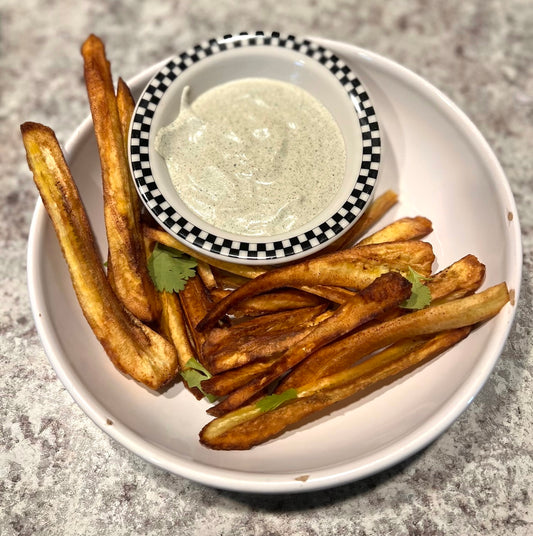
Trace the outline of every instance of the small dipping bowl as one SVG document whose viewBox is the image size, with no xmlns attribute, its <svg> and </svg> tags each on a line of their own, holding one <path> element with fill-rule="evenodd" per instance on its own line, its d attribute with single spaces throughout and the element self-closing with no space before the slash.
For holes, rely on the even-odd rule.
<svg viewBox="0 0 533 536">
<path fill-rule="evenodd" d="M 354 224 L 371 202 L 377 183 L 381 151 L 380 133 L 373 105 L 364 86 L 348 66 L 331 51 L 310 40 L 277 33 L 256 32 L 224 37 L 203 42 L 167 61 L 147 85 L 138 101 L 130 127 L 129 144 L 129 160 L 136 187 L 145 206 L 161 227 L 185 245 L 209 257 L 244 264 L 274 264 L 300 259 L 325 247 L 345 232 Z M 155 137 L 160 128 L 171 123 L 178 116 L 183 89 L 189 85 L 191 103 L 204 92 L 216 86 L 243 78 L 266 78 L 292 83 L 304 89 L 324 105 L 338 125 L 345 142 L 346 154 L 345 174 L 336 195 L 315 217 L 303 226 L 275 236 L 245 236 L 222 230 L 204 221 L 191 211 L 180 198 L 173 185 L 164 160 L 155 149 Z"/>
</svg>

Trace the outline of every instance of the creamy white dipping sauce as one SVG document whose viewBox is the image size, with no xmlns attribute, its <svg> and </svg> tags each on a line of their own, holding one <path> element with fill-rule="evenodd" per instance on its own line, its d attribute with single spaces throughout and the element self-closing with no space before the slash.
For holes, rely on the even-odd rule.
<svg viewBox="0 0 533 536">
<path fill-rule="evenodd" d="M 328 110 L 308 92 L 293 84 L 261 78 L 248 78 L 217 86 L 201 95 L 189 105 L 187 87 L 183 92 L 179 115 L 172 123 L 158 131 L 155 142 L 156 151 L 164 158 L 173 184 L 183 202 L 202 219 L 220 229 L 247 236 L 272 236 L 298 228 L 311 220 L 331 202 L 340 187 L 345 171 L 346 152 L 342 133 Z"/>
</svg>

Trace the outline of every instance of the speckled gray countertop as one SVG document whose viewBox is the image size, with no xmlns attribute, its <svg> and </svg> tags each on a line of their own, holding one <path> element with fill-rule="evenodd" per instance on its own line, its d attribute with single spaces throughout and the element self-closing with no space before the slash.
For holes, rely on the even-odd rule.
<svg viewBox="0 0 533 536">
<path fill-rule="evenodd" d="M 1 0 L 0 5 L 0 121 L 2 174 L 0 292 L 0 534 L 5 535 L 129 535 L 133 534 L 272 535 L 513 535 L 533 535 L 533 483 L 532 438 L 533 423 L 531 277 L 533 258 L 533 2 L 526 0 L 369 1 L 353 2 L 340 0 L 275 2 L 267 1 L 125 1 Z M 475 401 L 447 432 L 418 455 L 381 474 L 339 488 L 295 496 L 257 496 L 214 490 L 166 473 L 141 460 L 101 432 L 72 401 L 46 359 L 33 324 L 26 287 L 26 245 L 32 212 L 37 196 L 26 165 L 18 127 L 26 119 L 51 125 L 63 143 L 88 112 L 78 47 L 91 31 L 105 39 L 115 71 L 127 79 L 143 68 L 202 39 L 245 29 L 273 29 L 303 35 L 316 35 L 356 44 L 397 60 L 437 85 L 469 115 L 493 147 L 508 177 L 517 202 L 523 232 L 524 270 L 522 293 L 515 324 L 497 367 Z"/>
</svg>

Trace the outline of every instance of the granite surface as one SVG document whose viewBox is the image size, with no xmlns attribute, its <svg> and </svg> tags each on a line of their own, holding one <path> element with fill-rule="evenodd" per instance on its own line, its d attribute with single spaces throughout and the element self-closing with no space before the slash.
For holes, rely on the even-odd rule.
<svg viewBox="0 0 533 536">
<path fill-rule="evenodd" d="M 171 1 L 39 0 L 0 0 L 0 104 L 1 174 L 0 233 L 2 248 L 0 269 L 0 533 L 5 536 L 38 534 L 57 535 L 144 534 L 263 535 L 533 535 L 533 472 L 532 449 L 533 409 L 532 293 L 533 235 L 533 2 L 526 0 L 369 1 L 319 0 L 268 1 L 196 0 Z M 506 173 L 517 202 L 523 234 L 524 272 L 521 299 L 512 332 L 492 376 L 469 408 L 445 434 L 416 456 L 381 474 L 335 489 L 294 496 L 257 496 L 214 490 L 166 473 L 141 460 L 101 432 L 76 405 L 56 377 L 45 356 L 33 324 L 26 287 L 26 243 L 36 194 L 27 169 L 17 126 L 27 119 L 51 124 L 64 142 L 88 112 L 78 47 L 91 31 L 105 39 L 114 67 L 126 78 L 177 50 L 204 38 L 245 29 L 277 29 L 286 32 L 324 36 L 356 44 L 397 60 L 428 79 L 447 94 L 473 119 L 496 153 Z"/>
</svg>

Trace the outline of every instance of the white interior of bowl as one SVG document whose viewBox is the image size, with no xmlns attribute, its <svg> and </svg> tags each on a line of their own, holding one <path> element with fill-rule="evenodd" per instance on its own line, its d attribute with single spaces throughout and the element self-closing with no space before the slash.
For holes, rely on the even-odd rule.
<svg viewBox="0 0 533 536">
<path fill-rule="evenodd" d="M 299 229 L 295 229 L 268 239 L 282 240 L 313 228 L 325 221 L 339 210 L 351 193 L 358 176 L 362 157 L 362 135 L 354 103 L 335 75 L 314 59 L 296 51 L 274 46 L 249 46 L 225 51 L 205 58 L 189 67 L 174 80 L 161 99 L 154 114 L 149 141 L 149 155 L 153 177 L 163 196 L 177 212 L 200 228 L 223 238 L 257 243 L 265 240 L 265 237 L 248 237 L 221 230 L 202 220 L 184 204 L 173 186 L 164 160 L 157 152 L 154 146 L 155 135 L 160 128 L 172 122 L 179 114 L 181 94 L 185 86 L 190 86 L 190 98 L 191 102 L 200 95 L 215 86 L 242 78 L 268 78 L 292 83 L 303 88 L 320 101 L 329 111 L 341 130 L 346 145 L 346 162 L 344 179 L 336 196 L 321 212 Z"/>
</svg>

